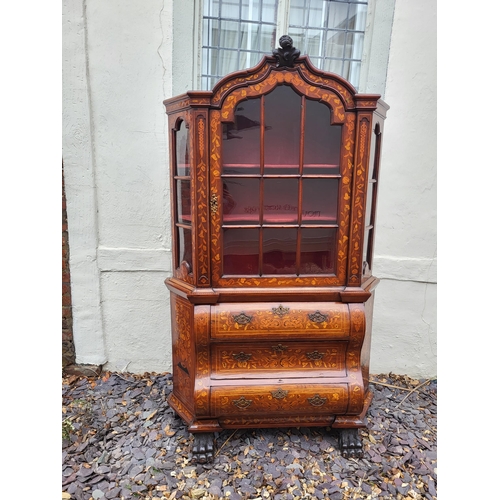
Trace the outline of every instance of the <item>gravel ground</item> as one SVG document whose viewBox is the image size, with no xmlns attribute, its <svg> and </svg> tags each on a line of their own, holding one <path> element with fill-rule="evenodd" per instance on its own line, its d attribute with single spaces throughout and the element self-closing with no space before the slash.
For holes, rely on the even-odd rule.
<svg viewBox="0 0 500 500">
<path fill-rule="evenodd" d="M 62 411 L 62 498 L 75 500 L 120 499 L 166 500 L 181 499 L 213 500 L 223 498 L 232 500 L 249 499 L 299 500 L 304 499 L 393 499 L 397 500 L 436 499 L 437 463 L 437 385 L 435 380 L 413 380 L 406 376 L 388 375 L 372 376 L 373 400 L 367 418 L 369 427 L 361 432 L 365 453 L 363 459 L 345 459 L 340 455 L 336 430 L 325 428 L 226 430 L 217 435 L 215 461 L 210 465 L 191 464 L 192 437 L 181 420 L 176 419 L 165 400 L 172 388 L 171 374 L 136 374 L 103 372 L 98 378 L 63 376 L 62 385 L 63 404 Z"/>
</svg>

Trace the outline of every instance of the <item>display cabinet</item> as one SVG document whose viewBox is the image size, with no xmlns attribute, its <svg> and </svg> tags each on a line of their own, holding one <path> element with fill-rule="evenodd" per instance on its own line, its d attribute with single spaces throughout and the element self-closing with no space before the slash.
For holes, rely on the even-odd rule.
<svg viewBox="0 0 500 500">
<path fill-rule="evenodd" d="M 172 328 L 173 390 L 168 402 L 194 436 L 193 460 L 203 463 L 213 459 L 214 433 L 233 428 L 320 426 L 338 429 L 343 456 L 362 456 L 362 443 L 357 430 L 365 426 L 365 416 L 372 397 L 368 386 L 372 311 L 377 279 L 372 274 L 377 191 L 384 117 L 388 108 L 379 95 L 361 94 L 344 78 L 315 68 L 307 56 L 301 56 L 287 35 L 280 39 L 281 47 L 262 59 L 256 67 L 225 76 L 211 91 L 193 91 L 164 101 L 169 123 L 173 237 L 173 276 L 165 280 L 170 293 Z"/>
</svg>

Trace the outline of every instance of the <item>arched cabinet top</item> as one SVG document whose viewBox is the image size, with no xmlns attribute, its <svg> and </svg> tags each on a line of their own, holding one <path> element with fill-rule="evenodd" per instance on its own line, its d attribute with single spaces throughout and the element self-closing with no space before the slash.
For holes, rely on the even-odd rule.
<svg viewBox="0 0 500 500">
<path fill-rule="evenodd" d="M 299 94 L 311 99 L 320 101 L 329 106 L 333 113 L 335 122 L 344 122 L 344 112 L 359 110 L 375 110 L 381 96 L 377 94 L 358 94 L 355 88 L 347 80 L 336 74 L 323 71 L 315 67 L 307 55 L 295 58 L 293 66 L 278 66 L 276 58 L 272 56 L 264 56 L 255 67 L 248 69 L 234 72 L 222 78 L 214 87 L 212 91 L 191 91 L 164 101 L 168 114 L 175 113 L 186 108 L 200 107 L 216 109 L 221 109 L 222 121 L 231 121 L 234 108 L 237 103 L 250 98 L 267 94 L 279 85 L 289 85 Z"/>
</svg>

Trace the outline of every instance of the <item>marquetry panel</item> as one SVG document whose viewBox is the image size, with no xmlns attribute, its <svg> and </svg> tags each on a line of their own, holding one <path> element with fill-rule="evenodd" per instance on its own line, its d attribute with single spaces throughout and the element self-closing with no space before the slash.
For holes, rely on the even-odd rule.
<svg viewBox="0 0 500 500">
<path fill-rule="evenodd" d="M 211 402 L 216 416 L 255 414 L 263 413 L 264 415 L 268 414 L 285 413 L 294 414 L 313 413 L 317 414 L 334 413 L 342 414 L 347 410 L 349 397 L 346 384 L 313 384 L 303 387 L 297 386 L 297 384 L 281 384 L 279 385 L 253 386 L 217 387 L 212 388 Z"/>
<path fill-rule="evenodd" d="M 346 375 L 345 359 L 347 342 L 326 342 L 319 344 L 315 342 L 279 342 L 224 344 L 214 344 L 212 353 L 213 372 L 213 378 L 260 378 L 279 375 L 276 372 L 281 372 L 283 376 L 289 376 L 292 372 L 294 376 L 307 377 L 341 377 Z"/>
<path fill-rule="evenodd" d="M 343 339 L 348 338 L 350 329 L 349 310 L 347 304 L 322 302 L 312 303 L 250 303 L 220 304 L 211 307 L 212 333 L 212 339 L 245 339 L 257 335 L 261 335 L 270 338 L 280 335 L 285 338 L 302 337 L 311 337 Z M 256 341 L 259 337 L 254 337 Z"/>
<path fill-rule="evenodd" d="M 192 405 L 194 379 L 193 350 L 194 344 L 192 336 L 192 314 L 193 310 L 191 304 L 186 300 L 172 293 L 171 298 L 172 330 L 173 380 L 174 388 L 174 392 L 182 401 L 188 405 Z"/>
<path fill-rule="evenodd" d="M 348 286 L 358 286 L 361 284 L 362 254 L 363 246 L 365 209 L 366 201 L 366 187 L 369 157 L 370 155 L 369 151 L 371 136 L 371 114 L 358 114 L 357 135 L 357 151 L 355 159 L 352 200 L 351 231 L 348 270 Z"/>
</svg>

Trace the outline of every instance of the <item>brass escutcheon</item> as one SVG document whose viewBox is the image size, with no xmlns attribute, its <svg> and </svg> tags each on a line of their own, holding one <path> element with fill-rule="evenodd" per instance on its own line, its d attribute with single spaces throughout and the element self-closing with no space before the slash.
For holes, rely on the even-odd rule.
<svg viewBox="0 0 500 500">
<path fill-rule="evenodd" d="M 277 308 L 272 308 L 273 315 L 274 314 L 280 316 L 280 317 L 285 315 L 289 313 L 290 309 L 288 307 L 284 307 L 284 306 L 280 304 Z"/>
<path fill-rule="evenodd" d="M 241 325 L 245 325 L 250 323 L 253 317 L 246 314 L 243 312 L 240 313 L 240 314 L 233 316 L 233 320 L 237 323 Z"/>
<path fill-rule="evenodd" d="M 310 398 L 308 398 L 308 402 L 313 406 L 318 407 L 324 405 L 327 400 L 327 398 L 323 398 L 318 395 L 320 394 L 317 394 Z"/>
<path fill-rule="evenodd" d="M 234 405 L 240 409 L 245 409 L 249 407 L 252 404 L 253 400 L 248 400 L 243 396 L 242 395 L 239 399 L 235 400 L 232 401 Z"/>
<path fill-rule="evenodd" d="M 248 361 L 252 356 L 252 354 L 250 353 L 248 354 L 242 351 L 241 352 L 232 354 L 232 355 L 236 361 L 243 362 Z"/>
<path fill-rule="evenodd" d="M 272 397 L 278 399 L 283 399 L 287 396 L 289 391 L 288 390 L 284 390 L 280 388 L 272 392 L 271 390 L 271 393 Z"/>
<path fill-rule="evenodd" d="M 318 309 L 316 312 L 312 313 L 311 312 L 308 316 L 310 320 L 316 323 L 320 323 L 325 322 L 328 318 L 328 316 L 324 314 L 322 314 Z"/>
<path fill-rule="evenodd" d="M 325 354 L 326 353 L 320 353 L 319 351 L 315 350 L 314 351 L 306 353 L 306 356 L 311 360 L 321 360 Z"/>
</svg>

